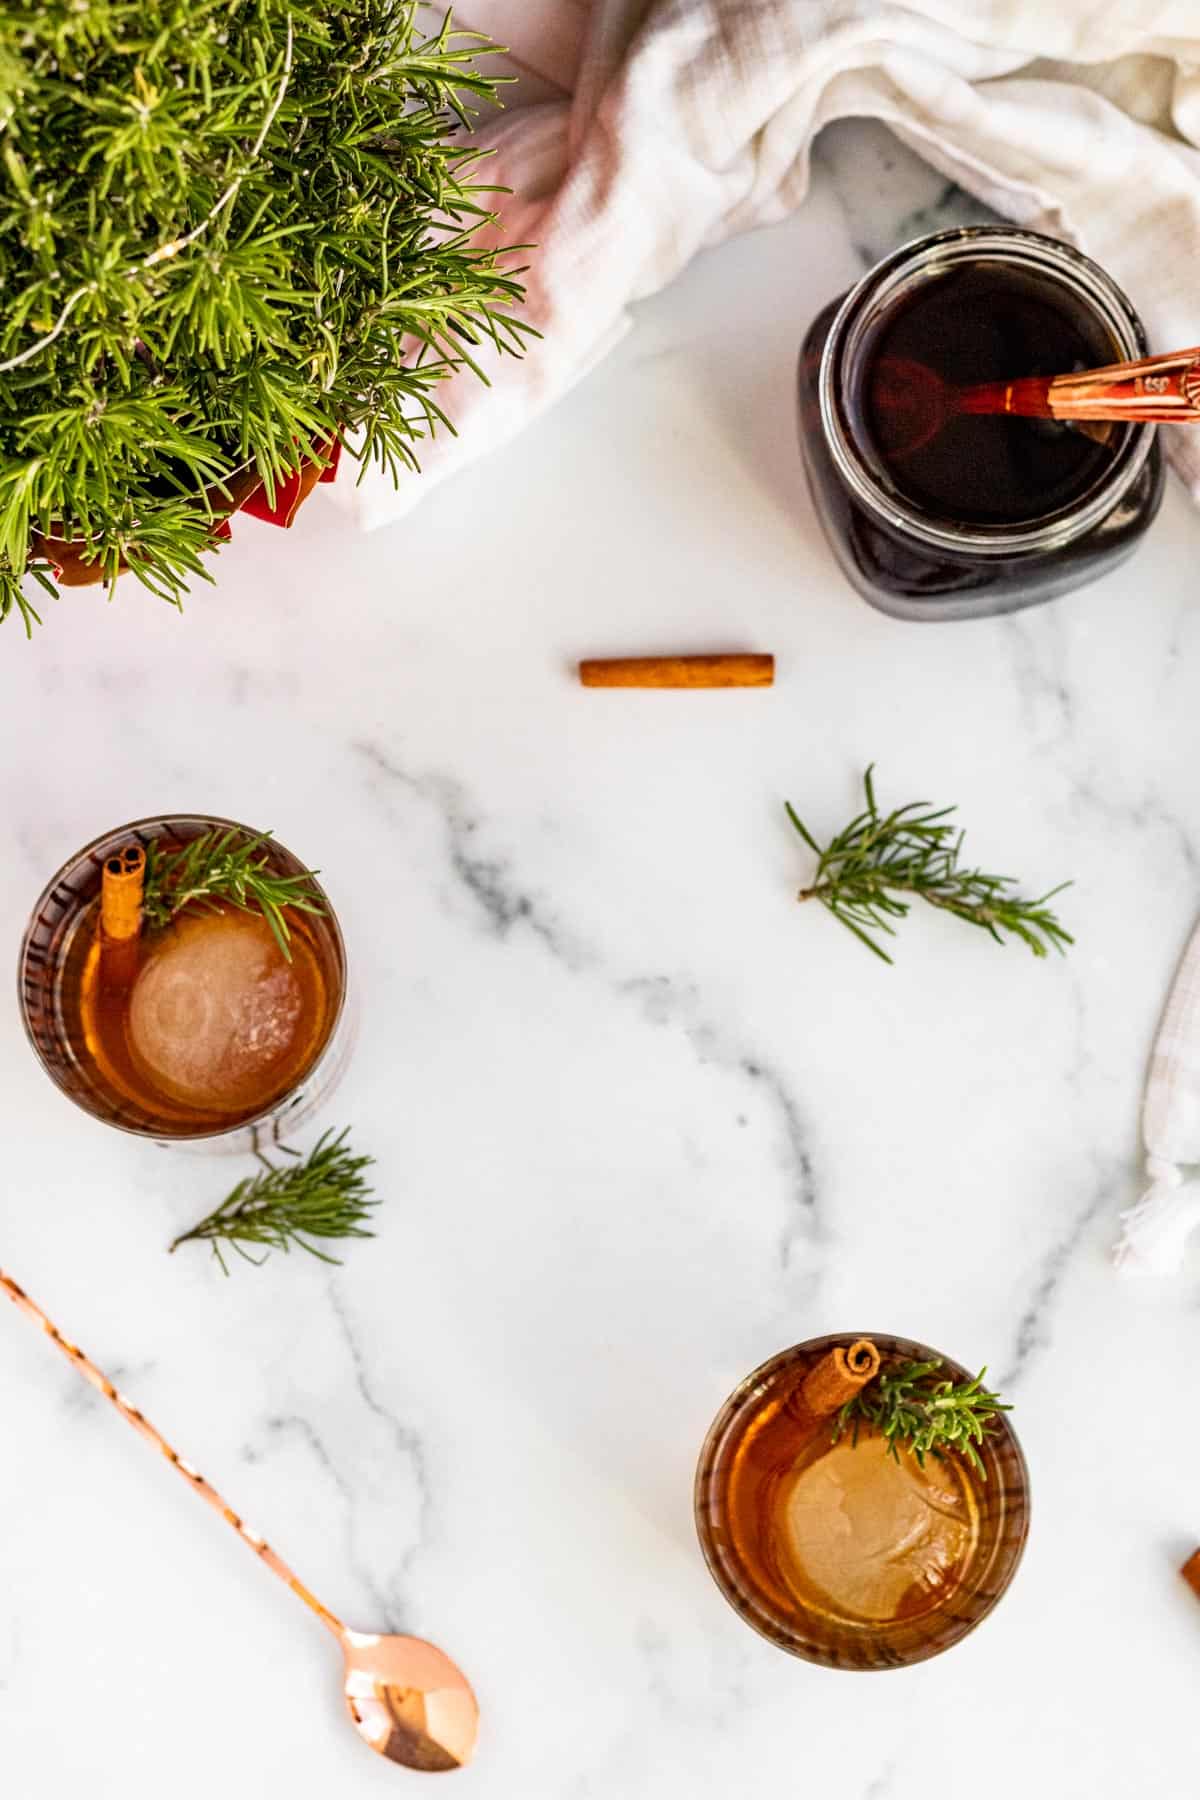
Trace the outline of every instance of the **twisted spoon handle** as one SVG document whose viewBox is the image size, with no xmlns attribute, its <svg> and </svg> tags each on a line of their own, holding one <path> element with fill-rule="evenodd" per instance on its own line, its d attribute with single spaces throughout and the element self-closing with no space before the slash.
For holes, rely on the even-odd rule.
<svg viewBox="0 0 1200 1800">
<path fill-rule="evenodd" d="M 1172 353 L 1054 377 L 1031 377 L 967 388 L 958 397 L 959 410 L 970 413 L 1000 413 L 1074 420 L 1149 421 L 1186 423 L 1200 421 L 1200 345 Z"/>
<path fill-rule="evenodd" d="M 0 1286 L 20 1311 L 38 1325 L 92 1386 L 108 1399 L 134 1429 L 176 1468 L 197 1494 L 215 1508 L 266 1566 L 302 1600 L 340 1640 L 345 1635 L 341 1624 L 298 1579 L 275 1551 L 241 1519 L 199 1472 L 183 1459 L 133 1404 L 126 1399 L 80 1349 L 65 1338 L 31 1298 L 0 1267 Z"/>
</svg>

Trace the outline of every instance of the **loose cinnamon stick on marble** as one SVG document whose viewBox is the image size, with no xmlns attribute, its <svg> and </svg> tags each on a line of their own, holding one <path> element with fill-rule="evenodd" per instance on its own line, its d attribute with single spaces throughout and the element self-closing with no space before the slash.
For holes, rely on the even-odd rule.
<svg viewBox="0 0 1200 1800">
<path fill-rule="evenodd" d="M 1199 1599 L 1200 1597 L 1200 1548 L 1197 1548 L 1189 1557 L 1182 1566 L 1180 1572 Z"/>
<path fill-rule="evenodd" d="M 613 688 L 661 688 L 684 689 L 766 687 L 774 683 L 774 657 L 770 655 L 732 653 L 717 655 L 687 655 L 583 660 L 579 664 L 579 678 L 583 686 Z"/>
<path fill-rule="evenodd" d="M 829 1351 L 809 1372 L 800 1385 L 798 1398 L 804 1409 L 813 1417 L 818 1418 L 831 1415 L 860 1392 L 863 1387 L 879 1373 L 881 1355 L 872 1341 L 863 1339 L 854 1342 L 847 1347 L 838 1346 Z"/>
</svg>

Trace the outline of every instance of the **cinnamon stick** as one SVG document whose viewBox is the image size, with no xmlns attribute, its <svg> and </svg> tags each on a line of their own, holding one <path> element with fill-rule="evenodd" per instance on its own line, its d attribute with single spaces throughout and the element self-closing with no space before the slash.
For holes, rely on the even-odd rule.
<svg viewBox="0 0 1200 1800">
<path fill-rule="evenodd" d="M 145 874 L 145 852 L 141 844 L 129 844 L 107 857 L 102 869 L 100 908 L 100 928 L 102 940 L 111 944 L 127 943 L 137 938 L 141 927 L 141 914 Z"/>
<path fill-rule="evenodd" d="M 817 1418 L 831 1415 L 860 1392 L 863 1387 L 878 1374 L 881 1361 L 880 1354 L 872 1340 L 860 1339 L 846 1347 L 838 1346 L 829 1351 L 808 1373 L 800 1385 L 798 1397 L 804 1408 L 810 1415 Z"/>
<path fill-rule="evenodd" d="M 766 687 L 774 683 L 774 657 L 770 655 L 732 653 L 717 655 L 687 655 L 583 660 L 579 664 L 579 679 L 585 687 L 625 688 L 661 688 L 684 689 Z"/>
<path fill-rule="evenodd" d="M 1188 1558 L 1182 1566 L 1180 1572 L 1198 1598 L 1200 1598 L 1200 1548 L 1197 1548 Z"/>
</svg>

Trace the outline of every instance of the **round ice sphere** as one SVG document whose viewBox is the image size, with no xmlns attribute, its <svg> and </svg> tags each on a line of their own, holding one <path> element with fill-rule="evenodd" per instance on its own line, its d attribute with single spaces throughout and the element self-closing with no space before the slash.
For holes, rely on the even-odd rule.
<svg viewBox="0 0 1200 1800">
<path fill-rule="evenodd" d="M 300 1030 L 304 996 L 295 968 L 283 956 L 264 918 L 229 909 L 181 916 L 152 951 L 133 988 L 128 1015 L 129 1052 L 145 1074 L 174 1099 L 203 1108 L 239 1108 L 272 1098 L 272 1078 L 287 1058 Z"/>
</svg>

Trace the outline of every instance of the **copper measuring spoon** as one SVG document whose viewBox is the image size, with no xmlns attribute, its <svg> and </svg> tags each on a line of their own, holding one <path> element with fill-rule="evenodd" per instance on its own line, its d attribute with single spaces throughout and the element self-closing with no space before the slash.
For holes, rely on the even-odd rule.
<svg viewBox="0 0 1200 1800">
<path fill-rule="evenodd" d="M 464 1765 L 473 1754 L 478 1726 L 478 1705 L 470 1686 L 457 1666 L 433 1644 L 410 1636 L 361 1634 L 347 1628 L 315 1598 L 264 1540 L 251 1530 L 202 1476 L 180 1456 L 79 1348 L 68 1342 L 36 1304 L 0 1268 L 0 1287 L 23 1313 L 39 1325 L 88 1382 L 109 1400 L 133 1427 L 182 1474 L 194 1491 L 214 1507 L 276 1576 L 309 1607 L 338 1640 L 345 1659 L 344 1694 L 355 1727 L 370 1748 L 389 1760 L 420 1771 L 445 1771 Z"/>
<path fill-rule="evenodd" d="M 1051 377 L 1035 376 L 955 388 L 921 363 L 902 358 L 882 358 L 875 375 L 882 404 L 902 428 L 903 442 L 892 448 L 902 453 L 924 447 L 955 415 L 1007 415 L 1068 421 L 1193 423 L 1200 421 L 1200 345 L 1167 354 Z"/>
</svg>

